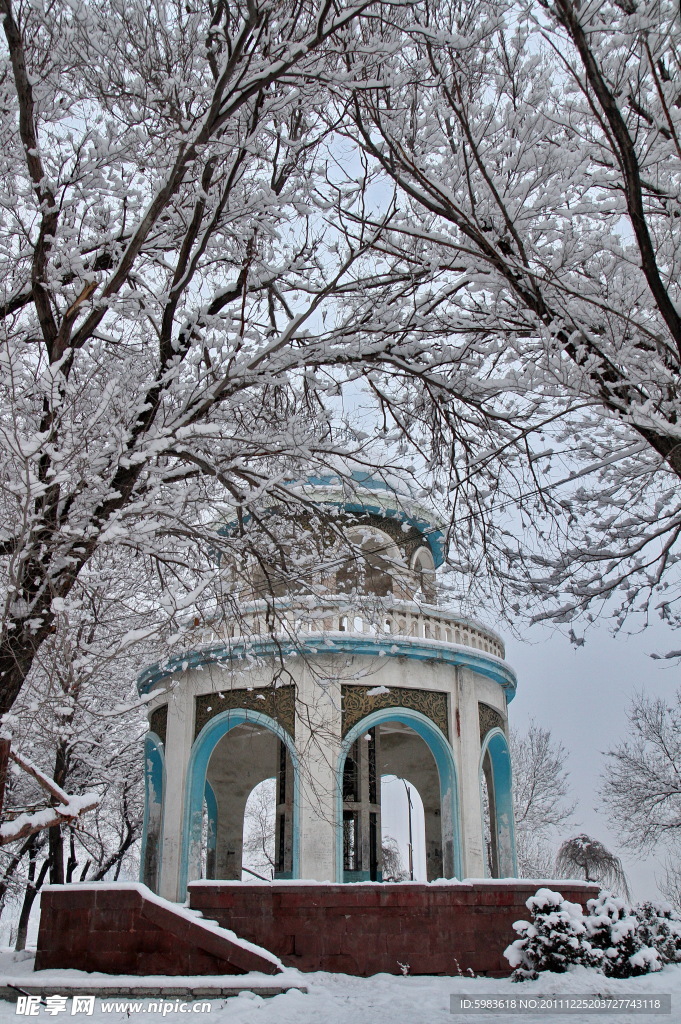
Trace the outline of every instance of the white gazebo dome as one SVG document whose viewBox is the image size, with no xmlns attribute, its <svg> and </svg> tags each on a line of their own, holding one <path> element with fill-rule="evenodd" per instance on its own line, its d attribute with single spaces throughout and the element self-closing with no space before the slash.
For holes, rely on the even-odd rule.
<svg viewBox="0 0 681 1024">
<path fill-rule="evenodd" d="M 274 877 L 342 881 L 382 880 L 381 777 L 402 777 L 417 789 L 423 804 L 427 879 L 515 875 L 510 763 L 507 738 L 507 705 L 515 693 L 516 678 L 504 659 L 504 643 L 492 629 L 437 606 L 437 570 L 444 558 L 442 523 L 427 507 L 368 475 L 356 474 L 351 488 L 332 475 L 307 480 L 299 486 L 305 510 L 290 514 L 289 547 L 293 566 L 298 533 L 308 548 L 305 573 L 286 571 L 265 580 L 254 571 L 242 588 L 238 615 L 221 615 L 209 626 L 195 629 L 182 655 L 140 673 L 139 692 L 161 691 L 149 701 L 149 731 L 146 742 L 146 805 L 141 880 L 170 899 L 183 898 L 188 882 L 200 878 L 241 880 L 244 811 L 251 791 L 266 779 L 276 779 Z"/>
</svg>

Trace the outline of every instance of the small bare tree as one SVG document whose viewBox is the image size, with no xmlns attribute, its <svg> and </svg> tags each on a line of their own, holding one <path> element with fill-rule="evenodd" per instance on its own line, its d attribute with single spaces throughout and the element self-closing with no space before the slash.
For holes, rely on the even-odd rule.
<svg viewBox="0 0 681 1024">
<path fill-rule="evenodd" d="M 556 858 L 556 871 L 558 875 L 569 878 L 578 873 L 588 882 L 597 882 L 609 888 L 621 890 L 625 896 L 629 897 L 628 883 L 620 859 L 610 851 L 599 841 L 583 833 L 562 843 Z"/>
<path fill-rule="evenodd" d="M 567 752 L 561 743 L 552 740 L 550 730 L 542 728 L 532 720 L 526 733 L 521 733 L 513 729 L 510 736 L 511 761 L 513 768 L 513 794 L 518 871 L 521 877 L 551 877 L 555 853 L 551 841 L 556 839 L 558 829 L 569 822 L 575 810 L 575 803 L 565 803 L 569 790 L 568 774 L 566 770 Z"/>
<path fill-rule="evenodd" d="M 662 877 L 658 881 L 659 890 L 674 906 L 681 907 L 681 689 L 668 701 L 638 693 L 628 708 L 629 728 L 627 738 L 608 751 L 600 792 L 612 827 L 625 847 L 637 852 L 649 852 L 657 848 L 667 848 Z"/>
<path fill-rule="evenodd" d="M 649 850 L 661 842 L 673 843 L 681 837 L 681 689 L 670 702 L 651 698 L 641 693 L 634 698 L 628 710 L 630 727 L 628 737 L 608 752 L 601 790 L 611 823 L 624 845 L 633 850 Z"/>
<path fill-rule="evenodd" d="M 671 903 L 674 908 L 681 911 L 681 856 L 677 850 L 675 854 L 670 855 L 664 865 L 664 873 L 662 877 L 656 879 L 659 890 L 663 897 Z"/>
<path fill-rule="evenodd" d="M 243 859 L 245 866 L 273 877 L 275 867 L 275 835 L 276 815 L 275 810 L 276 788 L 276 780 L 274 778 L 265 780 L 257 786 L 248 799 L 245 810 L 244 821 Z"/>
<path fill-rule="evenodd" d="M 404 868 L 398 843 L 392 836 L 384 836 L 382 840 L 381 852 L 382 858 L 382 875 L 383 881 L 390 882 L 395 882 L 403 880 L 408 876 Z"/>
</svg>

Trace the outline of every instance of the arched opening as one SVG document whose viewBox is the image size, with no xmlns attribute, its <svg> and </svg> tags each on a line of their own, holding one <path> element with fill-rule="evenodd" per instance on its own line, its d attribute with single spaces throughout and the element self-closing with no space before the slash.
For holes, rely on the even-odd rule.
<svg viewBox="0 0 681 1024">
<path fill-rule="evenodd" d="M 481 752 L 480 771 L 481 813 L 483 839 L 486 849 L 486 867 L 491 877 L 515 877 L 517 873 L 514 828 L 510 753 L 505 735 L 500 728 L 491 729 L 485 738 Z"/>
<path fill-rule="evenodd" d="M 260 782 L 253 788 L 246 801 L 243 825 L 242 860 L 242 881 L 248 881 L 255 877 L 263 879 L 274 879 L 277 866 L 277 778 L 271 777 Z"/>
<path fill-rule="evenodd" d="M 382 825 L 381 848 L 383 881 L 400 881 L 405 880 L 428 881 L 424 806 L 417 787 L 408 780 L 391 774 L 381 776 L 381 821 Z"/>
<path fill-rule="evenodd" d="M 436 579 L 433 555 L 428 547 L 421 547 L 415 553 L 412 560 L 412 570 L 414 574 L 416 591 L 414 596 L 427 603 L 436 603 L 436 588 L 435 583 Z"/>
<path fill-rule="evenodd" d="M 499 870 L 497 840 L 497 831 L 495 825 L 496 817 L 494 799 L 494 791 L 492 767 L 489 751 L 485 751 L 482 761 L 482 766 L 480 782 L 481 788 L 482 814 L 483 848 L 484 853 L 485 873 L 486 877 L 499 878 Z"/>
<path fill-rule="evenodd" d="M 274 847 L 274 872 L 276 877 L 292 877 L 292 805 L 286 794 L 292 775 L 291 759 L 284 742 L 264 726 L 246 722 L 232 729 L 216 744 L 208 762 L 207 779 L 216 797 L 215 864 L 213 878 L 238 880 L 242 878 L 244 859 L 244 825 L 249 798 L 264 781 L 274 778 L 280 793 L 273 811 Z"/>
<path fill-rule="evenodd" d="M 397 547 L 388 535 L 375 528 L 363 527 L 349 530 L 347 536 L 354 549 L 351 553 L 345 557 L 342 564 L 336 571 L 336 587 L 339 592 L 355 592 L 383 597 L 393 594 L 400 571 L 404 569 L 404 562 Z"/>
<path fill-rule="evenodd" d="M 338 847 L 337 853 L 339 881 L 383 880 L 383 839 L 391 835 L 382 822 L 382 779 L 388 776 L 407 780 L 418 792 L 423 808 L 423 825 L 424 875 L 427 880 L 443 877 L 456 877 L 460 870 L 459 824 L 456 777 L 452 751 L 445 737 L 429 718 L 415 711 L 395 708 L 373 713 L 351 729 L 344 741 L 339 762 Z M 415 822 L 412 815 L 412 847 Z"/>
<path fill-rule="evenodd" d="M 292 741 L 280 726 L 267 716 L 251 711 L 238 709 L 226 712 L 209 721 L 195 742 L 189 764 L 183 840 L 182 889 L 189 881 L 204 877 L 218 879 L 241 880 L 245 863 L 248 868 L 249 850 L 244 851 L 245 821 L 248 801 L 263 783 L 269 782 L 274 801 L 274 878 L 289 878 L 297 876 L 297 768 Z"/>
</svg>

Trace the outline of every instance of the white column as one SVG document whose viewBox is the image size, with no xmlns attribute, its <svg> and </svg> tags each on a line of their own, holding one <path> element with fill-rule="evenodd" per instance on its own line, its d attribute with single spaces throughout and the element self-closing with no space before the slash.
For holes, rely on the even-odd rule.
<svg viewBox="0 0 681 1024">
<path fill-rule="evenodd" d="M 192 744 L 192 732 L 194 719 L 193 706 L 193 690 L 185 676 L 175 690 L 169 694 L 165 759 L 166 775 L 164 793 L 163 831 L 161 873 L 159 892 L 162 897 L 172 900 L 184 900 L 185 894 L 179 890 L 186 772 Z"/>
<path fill-rule="evenodd" d="M 482 878 L 485 873 L 481 815 L 479 774 L 480 744 L 478 703 L 474 674 L 468 668 L 458 667 L 458 694 L 461 732 L 460 743 L 461 754 L 459 763 L 460 779 L 462 846 L 463 873 L 465 877 Z"/>
<path fill-rule="evenodd" d="M 339 682 L 326 674 L 330 666 L 320 659 L 312 672 L 308 666 L 303 667 L 299 680 L 295 743 L 300 765 L 299 784 L 299 826 L 298 841 L 300 878 L 332 882 L 336 880 L 336 858 L 337 828 L 336 817 L 338 780 L 336 769 L 340 747 L 341 719 Z"/>
</svg>

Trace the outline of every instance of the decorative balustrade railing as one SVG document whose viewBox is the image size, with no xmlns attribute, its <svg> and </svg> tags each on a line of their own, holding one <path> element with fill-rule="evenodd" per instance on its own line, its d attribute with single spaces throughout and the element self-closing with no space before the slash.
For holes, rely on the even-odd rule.
<svg viewBox="0 0 681 1024">
<path fill-rule="evenodd" d="M 184 635 L 185 647 L 223 642 L 253 640 L 259 637 L 274 636 L 281 639 L 303 637 L 313 634 L 344 633 L 367 636 L 419 638 L 461 645 L 492 654 L 502 659 L 505 655 L 504 643 L 495 632 L 474 622 L 433 606 L 403 601 L 350 602 L 342 597 L 309 602 L 305 599 L 287 602 L 279 600 L 273 605 L 262 601 L 246 604 L 237 616 L 222 619 L 193 628 Z"/>
</svg>

